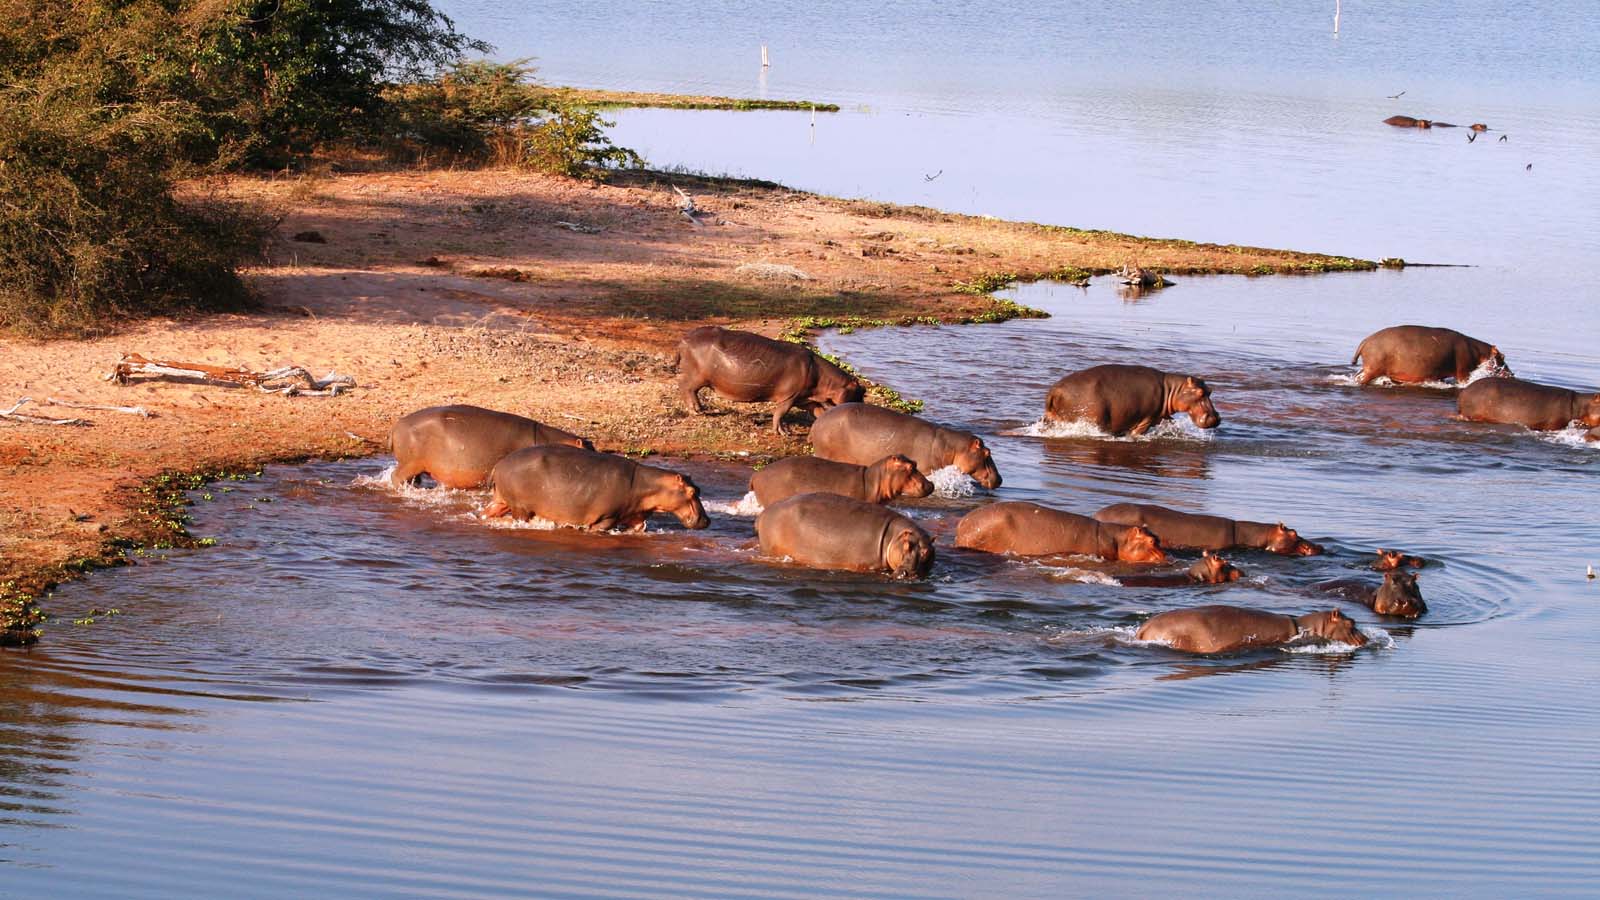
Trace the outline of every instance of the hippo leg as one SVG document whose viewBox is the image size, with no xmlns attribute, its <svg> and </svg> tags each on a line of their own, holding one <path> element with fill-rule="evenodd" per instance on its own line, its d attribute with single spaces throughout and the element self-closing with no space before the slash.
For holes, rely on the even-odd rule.
<svg viewBox="0 0 1600 900">
<path fill-rule="evenodd" d="M 1355 381 L 1358 386 L 1365 386 L 1371 382 L 1375 376 L 1365 365 L 1355 377 Z"/>
<path fill-rule="evenodd" d="M 790 433 L 783 423 L 783 417 L 795 406 L 798 396 L 792 396 L 779 400 L 774 410 L 773 417 L 773 430 L 780 435 L 786 435 Z"/>
<path fill-rule="evenodd" d="M 501 517 L 510 514 L 511 510 L 508 504 L 503 500 L 496 498 L 479 512 L 479 516 L 485 519 Z"/>
<path fill-rule="evenodd" d="M 426 469 L 414 462 L 406 465 L 397 464 L 395 469 L 390 478 L 392 486 L 396 488 L 415 484 Z"/>
<path fill-rule="evenodd" d="M 706 411 L 700 399 L 699 392 L 706 386 L 704 382 L 697 382 L 687 377 L 680 378 L 679 391 L 682 402 L 691 412 L 703 415 Z"/>
<path fill-rule="evenodd" d="M 1144 419 L 1137 423 L 1130 429 L 1128 433 L 1133 436 L 1139 436 L 1147 433 L 1154 423 L 1152 419 Z M 1109 430 L 1108 426 L 1102 426 L 1102 430 Z"/>
</svg>

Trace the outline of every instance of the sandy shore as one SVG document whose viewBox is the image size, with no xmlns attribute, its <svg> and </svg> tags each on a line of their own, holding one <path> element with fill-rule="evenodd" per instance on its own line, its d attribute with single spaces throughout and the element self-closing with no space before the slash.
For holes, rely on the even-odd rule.
<svg viewBox="0 0 1600 900">
<path fill-rule="evenodd" d="M 934 210 L 824 197 L 765 184 L 637 173 L 597 186 L 513 171 L 410 171 L 311 178 L 230 180 L 223 192 L 259 202 L 283 217 L 262 263 L 248 273 L 262 300 L 251 313 L 148 321 L 100 339 L 38 343 L 0 338 L 0 409 L 23 397 L 144 407 L 153 417 L 40 406 L 34 413 L 86 417 L 86 428 L 0 423 L 0 585 L 31 594 L 140 543 L 185 538 L 150 479 L 159 473 L 255 467 L 266 462 L 384 452 L 392 420 L 428 404 L 466 402 L 523 413 L 590 436 L 604 449 L 684 454 L 804 452 L 803 438 L 779 438 L 765 428 L 766 407 L 719 403 L 713 416 L 689 416 L 673 401 L 671 351 L 682 332 L 701 323 L 722 323 L 777 335 L 798 317 L 965 320 L 994 312 L 993 298 L 957 289 L 1073 267 L 1109 271 L 1129 260 L 1171 272 L 1308 272 L 1371 267 L 1371 263 L 1320 255 L 1134 237 L 946 214 Z M 289 397 L 215 386 L 150 381 L 121 386 L 101 380 L 123 353 L 264 370 L 291 364 L 353 376 L 359 387 L 338 398 Z M 708 224 L 697 227 L 680 213 L 674 183 L 693 195 Z M 324 244 L 291 238 L 316 231 Z"/>
</svg>

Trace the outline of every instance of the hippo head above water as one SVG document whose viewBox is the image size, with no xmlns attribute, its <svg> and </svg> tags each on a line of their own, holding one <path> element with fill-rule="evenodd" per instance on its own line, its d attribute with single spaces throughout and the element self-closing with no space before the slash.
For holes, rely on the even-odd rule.
<svg viewBox="0 0 1600 900">
<path fill-rule="evenodd" d="M 1279 522 L 1272 528 L 1263 549 L 1276 554 L 1291 556 L 1311 556 L 1323 554 L 1324 550 L 1321 546 L 1301 538 L 1296 530 Z"/>
<path fill-rule="evenodd" d="M 1211 390 L 1204 380 L 1189 375 L 1173 393 L 1170 402 L 1170 413 L 1187 412 L 1195 425 L 1203 429 L 1217 428 L 1220 424 L 1221 419 L 1211 399 Z"/>
<path fill-rule="evenodd" d="M 969 475 L 986 489 L 995 490 L 1001 485 L 1002 479 L 994 463 L 990 452 L 981 438 L 974 437 L 970 443 L 956 454 L 953 462 L 956 467 Z"/>
<path fill-rule="evenodd" d="M 1492 373 L 1498 377 L 1514 377 L 1514 373 L 1510 368 L 1502 351 L 1496 346 L 1491 345 L 1487 359 Z"/>
<path fill-rule="evenodd" d="M 886 488 L 890 498 L 899 497 L 922 498 L 930 496 L 934 490 L 934 486 L 907 456 L 896 454 L 879 461 L 886 473 Z"/>
<path fill-rule="evenodd" d="M 1387 549 L 1379 549 L 1372 567 L 1375 571 L 1387 572 L 1408 568 L 1421 568 L 1425 562 L 1420 558 L 1406 554 L 1400 551 Z"/>
<path fill-rule="evenodd" d="M 1203 584 L 1218 584 L 1229 583 L 1239 580 L 1242 576 L 1242 572 L 1225 559 L 1205 550 L 1201 559 L 1191 566 L 1187 573 L 1195 582 Z"/>
<path fill-rule="evenodd" d="M 1298 617 L 1296 621 L 1301 633 L 1313 636 L 1327 641 L 1355 646 L 1364 646 L 1368 639 L 1357 627 L 1354 621 L 1337 610 L 1313 613 Z"/>
<path fill-rule="evenodd" d="M 1158 564 L 1167 562 L 1168 558 L 1155 534 L 1143 526 L 1128 526 L 1117 540 L 1117 559 L 1125 562 Z"/>
<path fill-rule="evenodd" d="M 688 529 L 703 529 L 708 527 L 710 522 L 700 499 L 698 487 L 688 477 L 678 473 L 672 473 L 660 481 L 650 501 L 654 508 L 675 516 Z"/>
<path fill-rule="evenodd" d="M 1580 402 L 1578 419 L 1584 425 L 1591 428 L 1600 428 L 1600 393 L 1597 393 Z M 1589 439 L 1594 440 L 1593 435 L 1589 435 Z"/>
<path fill-rule="evenodd" d="M 1384 583 L 1377 589 L 1372 609 L 1379 614 L 1407 618 L 1415 618 L 1427 612 L 1427 607 L 1422 597 L 1415 575 L 1404 571 L 1391 571 L 1386 573 Z"/>
<path fill-rule="evenodd" d="M 892 531 L 886 534 L 882 557 L 885 565 L 894 577 L 904 579 L 920 579 L 926 577 L 934 558 L 934 550 L 931 540 L 927 534 L 914 527 L 904 527 L 896 532 Z"/>
</svg>

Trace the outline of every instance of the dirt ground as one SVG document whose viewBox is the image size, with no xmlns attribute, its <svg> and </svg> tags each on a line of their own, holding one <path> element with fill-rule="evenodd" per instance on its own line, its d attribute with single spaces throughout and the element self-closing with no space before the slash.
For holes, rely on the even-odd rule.
<svg viewBox="0 0 1600 900">
<path fill-rule="evenodd" d="M 766 429 L 765 407 L 717 403 L 714 416 L 689 416 L 672 398 L 671 349 L 689 327 L 719 322 L 774 335 L 799 316 L 964 319 L 994 308 L 989 296 L 958 291 L 953 285 L 1001 273 L 1036 275 L 1067 266 L 1109 271 L 1130 260 L 1171 272 L 1299 272 L 1371 266 L 1344 258 L 1077 231 L 812 195 L 771 185 L 644 173 L 591 184 L 513 171 L 396 172 L 229 180 L 220 190 L 261 204 L 282 218 L 261 263 L 247 274 L 261 301 L 252 312 L 136 323 L 106 338 L 38 343 L 0 337 L 0 409 L 31 396 L 23 412 L 89 419 L 88 427 L 0 423 L 0 586 L 33 593 L 70 574 L 64 563 L 119 553 L 111 539 L 148 540 L 154 526 L 136 488 L 158 472 L 208 470 L 311 457 L 383 453 L 393 420 L 420 407 L 460 401 L 522 413 L 589 436 L 603 449 L 683 454 L 804 452 L 803 438 L 779 438 Z M 266 370 L 290 364 L 353 376 L 358 387 L 337 398 L 287 397 L 248 389 L 157 381 L 118 385 L 101 379 L 124 354 Z M 48 400 L 144 407 L 152 417 L 42 405 Z M 682 213 L 674 184 L 692 196 L 705 221 L 697 226 Z"/>
</svg>

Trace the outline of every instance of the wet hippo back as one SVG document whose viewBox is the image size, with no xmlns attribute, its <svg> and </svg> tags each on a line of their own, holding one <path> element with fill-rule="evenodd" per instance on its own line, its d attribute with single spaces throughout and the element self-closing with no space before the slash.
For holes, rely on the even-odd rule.
<svg viewBox="0 0 1600 900">
<path fill-rule="evenodd" d="M 900 496 L 924 497 L 931 493 L 932 487 L 907 457 L 896 455 L 878 460 L 869 467 L 812 457 L 789 457 L 775 462 L 754 473 L 749 486 L 764 507 L 798 494 L 818 492 L 836 494 L 871 503 L 884 503 Z"/>
<path fill-rule="evenodd" d="M 1462 418 L 1473 421 L 1522 425 L 1535 430 L 1561 430 L 1577 419 L 1587 426 L 1600 426 L 1600 394 L 1585 395 L 1568 389 L 1544 385 L 1513 378 L 1484 379 L 1467 386 L 1458 396 L 1458 412 Z"/>
<path fill-rule="evenodd" d="M 1379 377 L 1386 377 L 1398 383 L 1414 383 L 1452 379 L 1463 384 L 1484 362 L 1491 362 L 1505 374 L 1510 375 L 1503 356 L 1495 346 L 1448 328 L 1412 325 L 1401 325 L 1382 329 L 1363 339 L 1351 361 L 1363 363 L 1356 380 L 1364 385 Z"/>
<path fill-rule="evenodd" d="M 1094 513 L 1093 518 L 1102 522 L 1124 525 L 1143 525 L 1155 533 L 1167 548 L 1190 550 L 1225 550 L 1238 546 L 1233 520 L 1218 516 L 1185 513 L 1155 505 L 1124 503 L 1107 506 Z"/>
<path fill-rule="evenodd" d="M 1023 501 L 1002 501 L 984 506 L 966 515 L 957 525 L 956 546 L 993 553 L 1008 553 L 1021 556 L 1092 555 L 1103 559 L 1145 563 L 1164 562 L 1166 558 L 1158 542 L 1144 528 L 1102 523 L 1088 517 Z"/>
<path fill-rule="evenodd" d="M 922 473 L 931 473 L 952 465 L 972 476 L 987 489 L 1000 487 L 1001 479 L 986 446 L 974 434 L 940 426 L 914 416 L 863 403 L 846 403 L 829 410 L 818 417 L 810 436 L 816 455 L 823 458 L 866 466 L 886 456 L 900 454 L 910 458 Z"/>
<path fill-rule="evenodd" d="M 755 521 L 762 554 L 775 559 L 786 558 L 810 567 L 867 572 L 885 572 L 904 578 L 925 577 L 934 560 L 934 547 L 928 535 L 910 519 L 883 507 L 834 494 L 808 493 L 785 498 L 764 510 Z"/>
<path fill-rule="evenodd" d="M 694 483 L 681 473 L 639 464 L 622 456 L 563 446 L 545 445 L 520 449 L 501 460 L 492 471 L 493 501 L 484 516 L 509 515 L 522 520 L 537 517 L 561 524 L 601 530 L 616 528 L 642 528 L 650 513 L 667 512 L 677 516 L 687 528 L 704 528 L 708 523 Z"/>
<path fill-rule="evenodd" d="M 692 411 L 703 412 L 698 392 L 706 386 L 732 400 L 743 402 L 775 402 L 773 429 L 783 433 L 782 417 L 794 406 L 819 408 L 862 399 L 865 393 L 859 381 L 803 344 L 777 340 L 748 332 L 705 325 L 690 331 L 680 342 L 677 353 L 680 397 Z"/>
<path fill-rule="evenodd" d="M 426 408 L 399 419 L 390 433 L 397 466 L 391 478 L 396 484 L 407 483 L 425 473 L 444 486 L 463 489 L 482 486 L 496 463 L 509 454 L 525 447 L 547 444 L 588 447 L 587 441 L 573 434 L 518 415 L 467 405 L 449 405 Z"/>
</svg>

